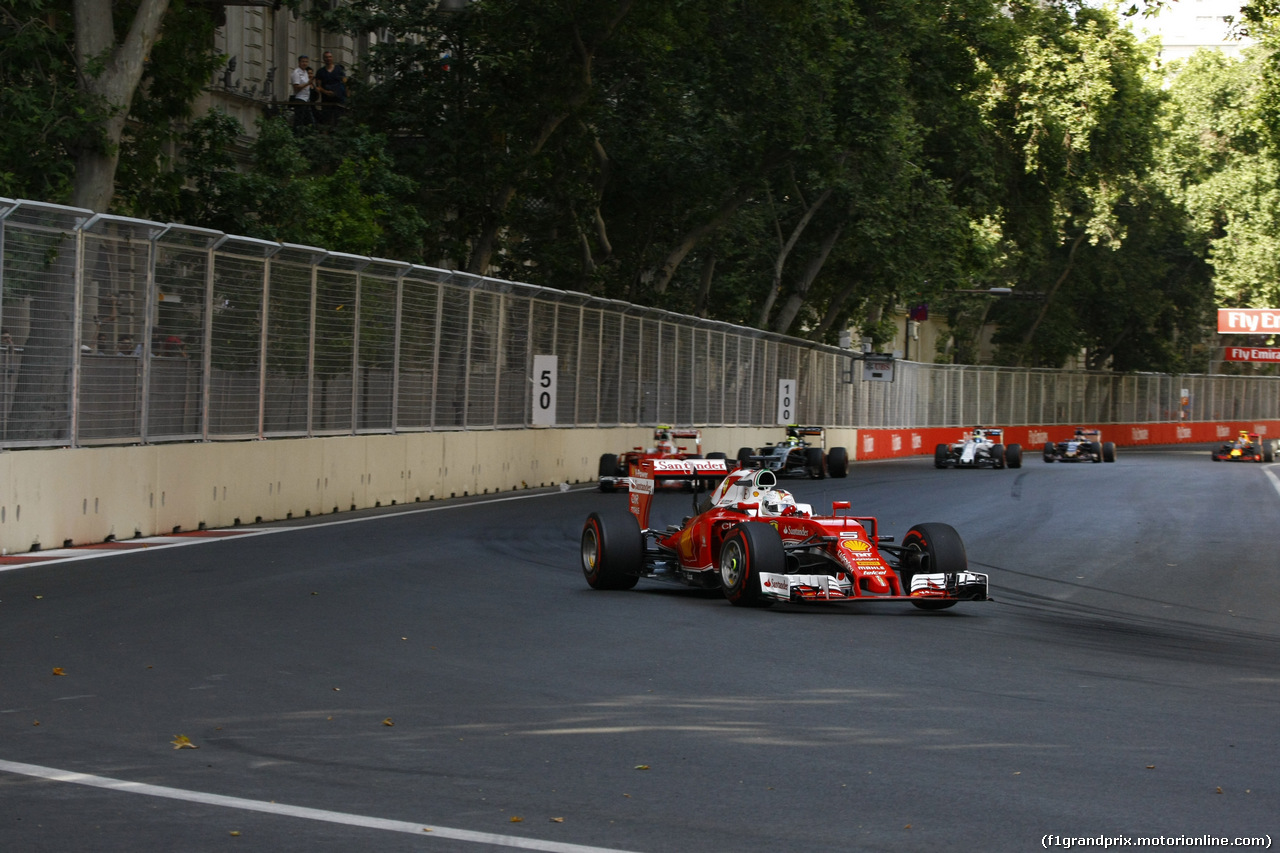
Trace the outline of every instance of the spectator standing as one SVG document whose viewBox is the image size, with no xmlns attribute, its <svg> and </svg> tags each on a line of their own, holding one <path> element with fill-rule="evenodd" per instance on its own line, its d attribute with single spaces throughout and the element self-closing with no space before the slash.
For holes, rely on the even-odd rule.
<svg viewBox="0 0 1280 853">
<path fill-rule="evenodd" d="M 312 124 L 314 120 L 314 116 L 311 106 L 311 101 L 314 91 L 313 73 L 309 67 L 309 58 L 306 54 L 298 56 L 298 65 L 291 71 L 290 80 L 291 87 L 290 104 L 294 111 L 294 129 Z"/>
<path fill-rule="evenodd" d="M 323 66 L 315 73 L 315 89 L 319 92 L 321 108 L 320 122 L 331 127 L 337 125 L 340 114 L 345 107 L 347 74 L 342 64 L 335 64 L 333 54 L 327 50 L 323 55 Z"/>
</svg>

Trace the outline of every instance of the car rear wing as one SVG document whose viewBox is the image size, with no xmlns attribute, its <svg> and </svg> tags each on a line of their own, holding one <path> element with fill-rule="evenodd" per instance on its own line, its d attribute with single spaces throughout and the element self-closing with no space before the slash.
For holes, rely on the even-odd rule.
<svg viewBox="0 0 1280 853">
<path fill-rule="evenodd" d="M 674 429 L 669 432 L 673 439 L 694 439 L 696 444 L 696 451 L 700 456 L 702 452 L 701 431 L 698 429 L 684 429 L 682 430 Z"/>
<path fill-rule="evenodd" d="M 695 459 L 649 458 L 641 461 L 638 474 L 627 478 L 629 497 L 629 511 L 636 516 L 642 529 L 648 529 L 651 506 L 657 483 L 664 480 L 719 480 L 728 475 L 728 469 L 724 459 Z"/>
<path fill-rule="evenodd" d="M 821 436 L 824 432 L 824 428 L 819 426 L 803 426 L 793 425 L 788 428 L 788 434 L 793 434 L 799 436 Z"/>
</svg>

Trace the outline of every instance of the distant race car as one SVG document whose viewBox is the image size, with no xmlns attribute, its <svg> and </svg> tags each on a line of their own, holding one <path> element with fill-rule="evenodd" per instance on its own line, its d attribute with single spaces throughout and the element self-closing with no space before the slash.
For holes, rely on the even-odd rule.
<svg viewBox="0 0 1280 853">
<path fill-rule="evenodd" d="M 961 439 L 951 444 L 936 444 L 934 463 L 936 468 L 974 467 L 999 468 L 1020 468 L 1022 463 L 1022 446 L 1016 443 L 1005 446 L 1003 442 L 1003 429 L 977 427 L 963 435 Z"/>
<path fill-rule="evenodd" d="M 669 459 L 692 459 L 701 458 L 701 432 L 696 429 L 674 429 L 669 426 L 660 426 L 655 428 L 653 436 L 654 445 L 650 447 L 636 447 L 621 454 L 603 454 L 600 458 L 598 472 L 599 491 L 610 492 L 619 487 L 626 487 L 625 478 L 629 477 L 644 459 L 658 458 Z M 676 439 L 694 439 L 696 452 L 689 453 L 687 447 L 678 445 Z M 693 481 L 670 483 L 679 487 L 689 487 Z M 723 453 L 711 455 L 724 458 Z"/>
<path fill-rule="evenodd" d="M 833 447 L 828 451 L 824 449 L 824 431 L 822 427 L 792 425 L 787 427 L 784 441 L 775 445 L 767 445 L 757 450 L 749 447 L 740 448 L 737 455 L 738 464 L 743 467 L 759 467 L 773 472 L 776 477 L 799 476 L 820 479 L 827 475 L 838 478 L 846 478 L 848 471 L 848 453 L 845 447 Z M 809 441 L 813 437 L 817 437 L 817 443 Z"/>
<path fill-rule="evenodd" d="M 1116 459 L 1115 445 L 1111 442 L 1102 442 L 1101 431 L 1097 429 L 1076 428 L 1072 437 L 1063 441 L 1045 443 L 1043 450 L 1043 459 L 1045 463 L 1088 461 L 1113 463 Z"/>
<path fill-rule="evenodd" d="M 1241 430 L 1234 441 L 1224 443 L 1218 448 L 1212 451 L 1212 457 L 1214 461 L 1233 461 L 1272 462 L 1274 457 L 1273 447 L 1262 440 L 1259 434 Z"/>
<path fill-rule="evenodd" d="M 969 571 L 964 544 L 955 529 L 944 523 L 922 523 L 909 528 L 900 545 L 892 545 L 893 537 L 880 535 L 876 518 L 850 515 L 848 501 L 834 501 L 829 515 L 819 515 L 777 486 L 776 476 L 769 469 L 739 468 L 728 474 L 723 460 L 645 459 L 638 475 L 630 479 L 630 511 L 618 506 L 590 513 L 580 539 L 581 568 L 589 585 L 596 589 L 631 589 L 643 578 L 707 589 L 720 589 L 734 606 L 768 606 L 776 602 L 904 601 L 926 610 L 941 610 L 961 601 L 988 601 L 988 575 Z M 665 478 L 724 478 L 694 516 L 660 530 L 649 529 L 649 515 L 657 484 Z"/>
</svg>

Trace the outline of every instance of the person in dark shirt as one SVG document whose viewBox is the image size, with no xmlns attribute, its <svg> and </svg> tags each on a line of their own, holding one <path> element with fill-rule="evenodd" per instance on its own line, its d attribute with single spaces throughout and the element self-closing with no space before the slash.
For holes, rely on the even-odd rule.
<svg viewBox="0 0 1280 853">
<path fill-rule="evenodd" d="M 344 108 L 347 95 L 346 88 L 347 73 L 341 64 L 335 64 L 333 54 L 327 50 L 323 55 L 323 65 L 315 72 L 314 88 L 320 93 L 320 122 L 329 126 L 335 126 L 338 122 L 339 116 Z"/>
</svg>

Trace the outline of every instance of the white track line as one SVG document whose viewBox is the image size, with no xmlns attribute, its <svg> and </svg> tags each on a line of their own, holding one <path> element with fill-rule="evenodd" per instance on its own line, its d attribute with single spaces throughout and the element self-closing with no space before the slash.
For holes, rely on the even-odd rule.
<svg viewBox="0 0 1280 853">
<path fill-rule="evenodd" d="M 619 849 L 524 838 L 452 828 L 431 824 L 415 823 L 260 801 L 133 782 L 15 762 L 0 760 L 0 771 L 58 782 L 75 784 L 127 793 L 178 800 L 195 803 L 366 828 L 405 833 L 427 838 L 442 838 L 528 850 L 548 851 L 552 853 L 630 853 Z"/>
<path fill-rule="evenodd" d="M 1280 476 L 1277 475 L 1274 469 L 1280 468 L 1280 463 L 1264 466 L 1264 472 L 1270 480 L 1273 487 L 1280 495 Z"/>
</svg>

